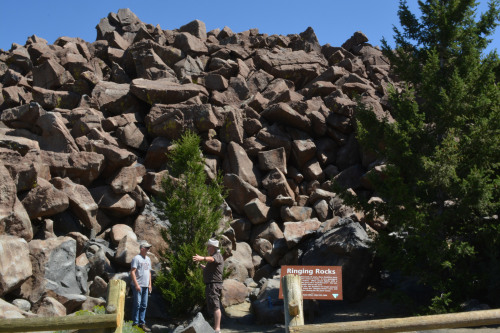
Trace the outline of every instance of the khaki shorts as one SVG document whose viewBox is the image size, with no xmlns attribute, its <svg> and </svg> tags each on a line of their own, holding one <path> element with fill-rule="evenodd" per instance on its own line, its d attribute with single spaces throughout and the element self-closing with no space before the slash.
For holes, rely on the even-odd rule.
<svg viewBox="0 0 500 333">
<path fill-rule="evenodd" d="M 206 284 L 205 292 L 207 305 L 207 309 L 209 313 L 214 311 L 218 309 L 220 309 L 220 299 L 222 288 L 222 283 L 208 283 L 210 284 Z"/>
</svg>

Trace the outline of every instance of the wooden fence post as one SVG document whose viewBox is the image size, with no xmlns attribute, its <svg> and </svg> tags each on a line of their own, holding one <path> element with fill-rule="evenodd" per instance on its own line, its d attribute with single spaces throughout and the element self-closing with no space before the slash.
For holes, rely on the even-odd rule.
<svg viewBox="0 0 500 333">
<path fill-rule="evenodd" d="M 285 275 L 282 279 L 282 283 L 284 303 L 285 322 L 286 332 L 289 332 L 289 326 L 297 326 L 304 325 L 303 308 L 303 303 L 301 285 L 301 279 L 299 275 Z"/>
<path fill-rule="evenodd" d="M 118 333 L 122 333 L 124 318 L 125 299 L 126 293 L 126 282 L 122 280 L 111 280 L 108 285 L 108 293 L 106 309 L 107 314 L 116 314 L 116 328 L 110 329 L 110 332 Z"/>
</svg>

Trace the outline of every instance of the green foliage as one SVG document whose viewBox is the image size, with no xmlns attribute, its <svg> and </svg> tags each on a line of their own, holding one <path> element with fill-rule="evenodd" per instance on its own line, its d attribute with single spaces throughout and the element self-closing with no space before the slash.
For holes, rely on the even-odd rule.
<svg viewBox="0 0 500 333">
<path fill-rule="evenodd" d="M 195 134 L 187 132 L 175 143 L 175 147 L 169 157 L 169 174 L 163 179 L 162 186 L 165 193 L 156 198 L 155 202 L 164 217 L 170 221 L 170 229 L 162 235 L 168 245 L 168 249 L 162 254 L 163 269 L 158 276 L 155 283 L 159 288 L 165 300 L 172 305 L 170 309 L 174 315 L 182 315 L 187 314 L 196 307 L 204 304 L 204 285 L 202 279 L 202 271 L 198 264 L 192 261 L 192 255 L 206 253 L 205 243 L 216 232 L 223 217 L 221 207 L 224 201 L 225 193 L 220 175 L 213 181 L 208 181 L 204 168 L 204 159 L 200 150 L 200 138 Z"/>
<path fill-rule="evenodd" d="M 122 329 L 122 333 L 144 333 L 144 331 L 142 328 L 135 326 L 133 326 L 133 322 L 131 321 L 126 321 L 128 322 L 124 322 Z"/>
<path fill-rule="evenodd" d="M 75 311 L 75 316 L 86 316 L 101 315 L 106 314 L 106 311 L 104 306 L 99 306 L 97 305 L 93 307 L 92 311 L 86 310 L 80 310 L 76 312 Z M 122 332 L 125 333 L 144 333 L 144 332 L 141 328 L 134 326 L 131 325 L 134 324 L 130 321 L 128 322 L 124 322 Z M 73 332 L 73 330 L 60 330 L 53 333 L 68 333 Z"/>
<path fill-rule="evenodd" d="M 389 222 L 388 232 L 380 233 L 377 243 L 377 253 L 389 267 L 419 277 L 420 281 L 434 290 L 429 309 L 433 312 L 453 311 L 464 299 L 477 298 L 498 306 L 500 291 L 498 276 L 500 272 L 500 238 L 498 218 L 492 218 L 500 210 L 500 93 L 497 85 L 500 60 L 495 52 L 483 56 L 488 39 L 498 23 L 500 10 L 500 2 L 496 0 L 490 2 L 489 10 L 476 21 L 474 15 L 475 2 L 471 0 L 428 0 L 419 2 L 422 13 L 420 20 L 409 11 L 406 1 L 400 1 L 399 17 L 403 31 L 395 28 L 396 49 L 392 50 L 383 40 L 383 53 L 390 59 L 394 73 L 407 83 L 402 89 L 390 89 L 391 114 L 396 122 L 391 122 L 387 119 L 379 121 L 369 109 L 360 104 L 357 112 L 358 138 L 364 148 L 377 153 L 386 166 L 383 175 L 373 173 L 370 178 L 378 196 L 384 198 L 384 203 L 368 204 L 361 199 L 344 194 L 347 201 L 362 208 L 370 215 L 384 216 Z"/>
<path fill-rule="evenodd" d="M 107 313 L 106 312 L 105 308 L 106 307 L 97 305 L 93 307 L 92 311 L 84 310 L 80 310 L 76 312 L 75 311 L 75 316 L 95 315 L 99 315 Z"/>
</svg>

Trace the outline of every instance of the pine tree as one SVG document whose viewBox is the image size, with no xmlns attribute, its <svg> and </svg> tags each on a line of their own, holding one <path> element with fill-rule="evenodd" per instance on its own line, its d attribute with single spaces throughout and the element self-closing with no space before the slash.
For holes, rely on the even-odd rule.
<svg viewBox="0 0 500 333">
<path fill-rule="evenodd" d="M 186 132 L 178 141 L 174 142 L 174 147 L 169 156 L 169 172 L 162 182 L 163 194 L 157 197 L 155 202 L 164 217 L 170 221 L 170 229 L 162 234 L 169 247 L 162 255 L 162 269 L 155 282 L 159 288 L 164 298 L 170 305 L 169 309 L 173 315 L 187 314 L 198 306 L 203 306 L 205 299 L 201 268 L 192 261 L 192 256 L 206 252 L 205 242 L 216 232 L 223 217 L 222 206 L 225 194 L 220 176 L 213 181 L 209 182 L 204 169 L 204 160 L 200 147 L 200 138 L 194 133 Z"/>
<path fill-rule="evenodd" d="M 402 29 L 394 28 L 396 46 L 394 50 L 383 40 L 383 52 L 390 59 L 393 73 L 406 84 L 400 89 L 393 88 L 390 92 L 391 114 L 396 122 L 378 121 L 371 111 L 360 105 L 357 115 L 358 138 L 363 147 L 377 153 L 385 166 L 383 176 L 372 173 L 371 180 L 383 203 L 366 204 L 361 198 L 345 197 L 372 215 L 384 216 L 389 222 L 387 231 L 380 233 L 377 243 L 377 252 L 387 266 L 419 278 L 420 282 L 433 290 L 430 310 L 434 312 L 454 311 L 463 300 L 476 298 L 496 306 L 500 305 L 500 224 L 498 218 L 500 203 L 500 96 L 498 86 L 498 70 L 500 62 L 496 50 L 485 55 L 484 51 L 499 20 L 500 6 L 499 0 L 489 2 L 489 9 L 476 20 L 475 13 L 476 3 L 472 0 L 428 0 L 418 2 L 422 15 L 419 20 L 409 9 L 406 1 L 401 1 L 398 13 Z"/>
</svg>

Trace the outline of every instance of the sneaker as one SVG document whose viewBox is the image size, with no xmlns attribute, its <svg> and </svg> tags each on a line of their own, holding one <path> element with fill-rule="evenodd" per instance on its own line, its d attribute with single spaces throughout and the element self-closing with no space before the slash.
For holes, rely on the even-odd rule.
<svg viewBox="0 0 500 333">
<path fill-rule="evenodd" d="M 144 332 L 151 332 L 151 329 L 149 328 L 144 324 L 143 324 L 139 326 Z"/>
</svg>

